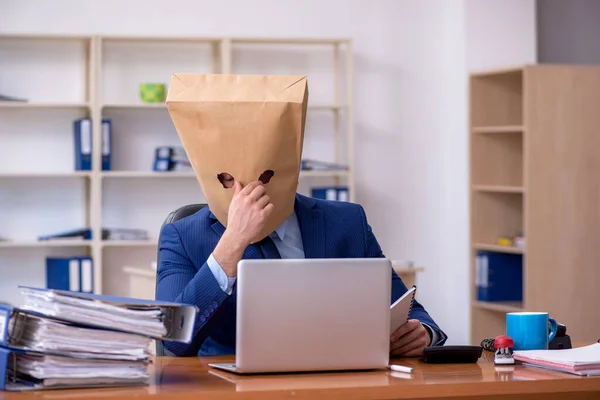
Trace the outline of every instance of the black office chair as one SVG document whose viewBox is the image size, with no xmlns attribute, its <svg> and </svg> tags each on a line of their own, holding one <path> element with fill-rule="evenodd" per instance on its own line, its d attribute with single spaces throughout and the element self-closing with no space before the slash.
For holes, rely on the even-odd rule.
<svg viewBox="0 0 600 400">
<path fill-rule="evenodd" d="M 207 205 L 205 204 L 192 204 L 190 205 L 183 206 L 171 212 L 166 218 L 160 228 L 160 232 L 162 232 L 163 227 L 167 224 L 177 221 L 194 214 Z M 156 356 L 171 356 L 174 355 L 164 348 L 162 341 L 156 339 Z M 160 253 L 158 250 L 157 255 L 157 266 L 160 267 Z M 156 297 L 156 291 L 158 282 L 158 278 L 156 281 L 157 283 L 155 287 L 155 299 Z"/>
</svg>

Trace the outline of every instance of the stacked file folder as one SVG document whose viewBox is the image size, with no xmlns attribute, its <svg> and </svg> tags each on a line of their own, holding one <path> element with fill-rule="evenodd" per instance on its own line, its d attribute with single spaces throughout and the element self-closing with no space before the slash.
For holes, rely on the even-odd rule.
<svg viewBox="0 0 600 400">
<path fill-rule="evenodd" d="M 537 350 L 515 351 L 514 358 L 525 365 L 583 376 L 600 376 L 600 343 L 596 343 L 591 345 L 570 349 L 552 350 Z"/>
<path fill-rule="evenodd" d="M 147 385 L 149 380 L 148 366 L 151 362 L 150 347 L 153 339 L 179 341 L 189 343 L 191 339 L 196 307 L 186 305 L 45 289 L 22 288 L 25 300 L 21 308 L 0 305 L 0 389 L 10 391 L 57 388 L 136 385 Z"/>
</svg>

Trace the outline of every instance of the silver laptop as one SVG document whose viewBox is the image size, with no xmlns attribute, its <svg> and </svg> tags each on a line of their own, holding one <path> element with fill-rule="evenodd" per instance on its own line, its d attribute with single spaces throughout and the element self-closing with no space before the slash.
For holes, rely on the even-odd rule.
<svg viewBox="0 0 600 400">
<path fill-rule="evenodd" d="M 375 369 L 384 368 L 388 365 L 390 344 L 391 262 L 383 257 L 362 259 L 303 259 L 243 260 L 238 263 L 236 333 L 236 364 L 208 364 L 212 367 L 238 373 L 259 373 Z"/>
</svg>

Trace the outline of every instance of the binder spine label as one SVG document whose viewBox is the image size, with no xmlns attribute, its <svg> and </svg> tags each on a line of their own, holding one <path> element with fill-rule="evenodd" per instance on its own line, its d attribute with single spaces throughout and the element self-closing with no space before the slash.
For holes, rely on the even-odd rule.
<svg viewBox="0 0 600 400">
<path fill-rule="evenodd" d="M 110 143 L 110 127 L 109 123 L 103 121 L 102 126 L 103 137 L 102 148 L 102 155 L 107 157 L 110 153 L 111 144 Z"/>
<path fill-rule="evenodd" d="M 69 260 L 69 290 L 77 292 L 80 291 L 80 271 L 79 260 L 75 259 Z"/>
<path fill-rule="evenodd" d="M 81 150 L 82 154 L 87 155 L 91 154 L 91 144 L 92 140 L 91 135 L 91 120 L 83 120 L 81 127 Z"/>
<path fill-rule="evenodd" d="M 9 311 L 0 309 L 0 343 L 5 343 L 7 339 L 8 335 L 8 322 L 7 324 L 8 316 L 8 312 Z"/>
<path fill-rule="evenodd" d="M 81 291 L 85 293 L 93 293 L 93 280 L 92 276 L 93 272 L 92 264 L 92 260 L 83 259 L 81 262 L 81 276 L 82 286 Z"/>
<path fill-rule="evenodd" d="M 487 288 L 489 285 L 489 261 L 487 256 L 483 256 L 481 260 L 481 271 L 480 286 L 483 288 Z"/>
</svg>

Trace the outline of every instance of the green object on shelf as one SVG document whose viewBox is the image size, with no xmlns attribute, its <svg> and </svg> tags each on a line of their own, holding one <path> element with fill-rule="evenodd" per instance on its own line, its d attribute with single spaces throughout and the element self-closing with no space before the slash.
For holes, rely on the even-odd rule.
<svg viewBox="0 0 600 400">
<path fill-rule="evenodd" d="M 140 97 L 143 103 L 161 103 L 165 101 L 166 97 L 166 93 L 165 84 L 153 83 L 141 83 L 140 86 Z"/>
</svg>

